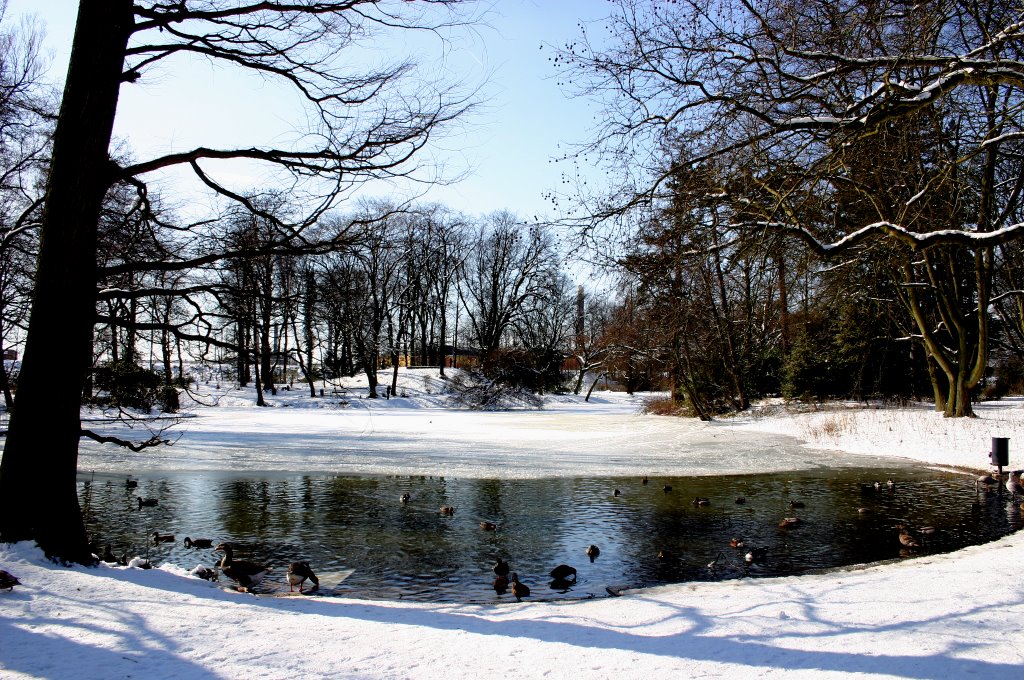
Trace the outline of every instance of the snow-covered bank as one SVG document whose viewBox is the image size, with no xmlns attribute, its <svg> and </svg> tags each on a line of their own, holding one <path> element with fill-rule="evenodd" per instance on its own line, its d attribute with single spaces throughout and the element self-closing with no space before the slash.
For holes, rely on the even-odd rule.
<svg viewBox="0 0 1024 680">
<path fill-rule="evenodd" d="M 897 408 L 838 407 L 795 414 L 783 411 L 767 417 L 737 419 L 736 426 L 742 430 L 793 435 L 815 448 L 864 455 L 894 455 L 928 463 L 982 470 L 989 470 L 989 455 L 992 437 L 1010 438 L 1010 464 L 1015 470 L 1024 467 L 1024 398 L 1017 397 L 975 405 L 976 418 L 947 419 L 929 406 L 920 404 Z"/>
<path fill-rule="evenodd" d="M 578 677 L 652 678 L 678 674 L 682 677 L 904 678 L 1013 677 L 1024 663 L 1024 640 L 1019 623 L 1024 615 L 1024 534 L 1018 533 L 991 544 L 884 565 L 812 576 L 675 585 L 592 601 L 495 605 L 435 605 L 325 598 L 273 598 L 227 593 L 178 569 L 64 568 L 51 564 L 31 545 L 0 546 L 0 567 L 17 575 L 24 584 L 0 595 L 0 678 L 100 678 L 123 677 L 194 678 L 383 678 Z M 983 406 L 976 421 L 946 420 L 924 409 L 843 411 L 841 424 L 825 423 L 835 412 L 716 423 L 713 432 L 745 439 L 752 433 L 770 441 L 773 433 L 820 437 L 815 447 L 905 457 L 930 463 L 989 470 L 986 454 L 991 436 L 1011 436 L 1011 468 L 1021 468 L 1020 446 L 1024 443 L 1024 409 L 1013 401 Z M 516 449 L 551 443 L 534 465 L 575 441 L 555 428 L 531 430 L 527 419 L 552 417 L 561 407 L 554 403 L 546 411 L 469 427 L 496 442 L 531 442 Z M 638 444 L 625 451 L 593 445 L 581 467 L 610 458 L 631 474 L 645 472 L 660 453 Z M 387 425 L 396 436 L 405 422 L 412 430 L 402 440 L 417 441 L 423 405 L 397 399 L 373 404 L 374 414 L 395 413 Z M 269 411 L 235 406 L 216 437 L 225 443 L 266 426 Z M 607 443 L 607 427 L 636 407 L 610 398 L 586 435 Z M 472 432 L 452 436 L 465 444 L 458 458 L 472 459 Z M 1020 507 L 1002 496 L 1007 513 L 1021 513 Z M 388 455 L 398 465 L 403 460 L 399 446 Z M 488 467 L 502 464 L 486 455 Z M 274 419 L 269 429 L 285 427 Z M 308 423 L 294 426 L 300 435 Z"/>
</svg>

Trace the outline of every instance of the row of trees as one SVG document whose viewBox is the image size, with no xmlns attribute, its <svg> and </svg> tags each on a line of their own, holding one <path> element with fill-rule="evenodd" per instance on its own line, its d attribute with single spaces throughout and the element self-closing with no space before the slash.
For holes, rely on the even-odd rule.
<svg viewBox="0 0 1024 680">
<path fill-rule="evenodd" d="M 559 52 L 556 62 L 581 93 L 606 105 L 593 136 L 580 152 L 604 160 L 615 186 L 607 195 L 583 196 L 579 232 L 605 261 L 624 268 L 623 283 L 644 322 L 660 335 L 659 349 L 673 377 L 676 395 L 704 418 L 726 403 L 742 407 L 774 373 L 778 386 L 809 394 L 927 393 L 947 416 L 971 416 L 971 404 L 995 356 L 1005 365 L 1020 361 L 1024 326 L 1020 239 L 1023 234 L 1024 146 L 1024 15 L 1018 3 L 1001 0 L 943 0 L 909 3 L 892 0 L 653 1 L 615 0 L 606 30 L 595 40 L 588 32 Z"/>
</svg>

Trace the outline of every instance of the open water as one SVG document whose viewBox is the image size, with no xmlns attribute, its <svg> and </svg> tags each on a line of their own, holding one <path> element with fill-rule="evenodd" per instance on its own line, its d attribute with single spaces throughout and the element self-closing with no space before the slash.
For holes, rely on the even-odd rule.
<svg viewBox="0 0 1024 680">
<path fill-rule="evenodd" d="M 267 473 L 183 472 L 138 476 L 138 488 L 127 489 L 123 475 L 86 473 L 79 482 L 80 499 L 95 545 L 110 544 L 116 554 L 140 555 L 186 568 L 215 564 L 220 554 L 183 546 L 185 536 L 235 544 L 235 557 L 274 565 L 267 587 L 282 587 L 287 563 L 301 559 L 326 576 L 322 592 L 342 596 L 448 602 L 491 602 L 511 599 L 512 595 L 494 591 L 492 567 L 498 556 L 508 561 L 536 599 L 603 597 L 626 589 L 682 582 L 792 575 L 889 560 L 906 559 L 990 541 L 1022 527 L 1021 507 L 1002 488 L 978 492 L 973 475 L 921 466 L 895 464 L 887 467 L 819 469 L 772 474 L 682 477 L 621 478 L 462 479 L 445 477 Z M 575 582 L 552 582 L 548 572 L 561 563 L 577 569 Z M 897 524 L 905 524 L 923 545 L 910 551 L 899 543 Z M 174 543 L 152 544 L 152 532 L 175 534 Z M 799 517 L 800 523 L 791 529 L 778 526 L 785 517 Z M 139 496 L 159 500 L 155 507 L 138 508 Z M 756 547 L 764 556 L 747 564 L 745 554 Z M 601 552 L 593 561 L 584 552 L 590 544 Z M 442 505 L 456 507 L 454 516 L 441 516 Z M 743 549 L 729 546 L 733 538 L 743 541 Z M 481 529 L 481 521 L 495 524 L 496 530 Z M 895 489 L 884 485 L 892 477 Z"/>
</svg>

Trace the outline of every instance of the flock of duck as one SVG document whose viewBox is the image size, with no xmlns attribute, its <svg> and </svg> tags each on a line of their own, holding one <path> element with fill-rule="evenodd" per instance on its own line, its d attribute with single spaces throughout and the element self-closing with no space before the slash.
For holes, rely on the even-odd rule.
<svg viewBox="0 0 1024 680">
<path fill-rule="evenodd" d="M 495 577 L 492 584 L 495 591 L 500 595 L 510 590 L 518 602 L 530 594 L 530 588 L 521 582 L 517 573 L 512 572 L 508 562 L 503 557 L 498 557 L 493 567 Z M 746 565 L 764 561 L 768 555 L 768 548 L 761 546 L 748 546 L 742 538 L 734 537 L 729 540 L 729 547 L 736 550 L 742 550 L 743 560 Z M 552 590 L 563 590 L 569 588 L 576 582 L 577 570 L 570 565 L 560 564 L 550 571 Z M 915 537 L 904 523 L 899 523 L 895 527 L 898 531 L 898 540 L 905 550 L 922 547 L 923 541 Z M 873 494 L 884 490 L 895 492 L 897 483 L 891 478 L 884 483 L 878 481 L 861 486 L 864 494 Z M 790 529 L 800 526 L 803 520 L 795 515 L 782 517 L 777 526 L 781 529 Z M 1012 472 L 1006 487 L 1013 493 L 1021 493 L 1019 474 Z M 711 506 L 711 498 L 697 495 L 691 500 L 694 507 L 703 508 Z M 600 553 L 599 547 L 592 544 L 584 551 L 592 563 Z M 443 516 L 454 516 L 456 508 L 444 504 L 438 511 Z M 717 557 L 706 566 L 713 570 L 723 561 L 724 553 L 719 552 Z M 489 521 L 480 521 L 481 530 L 494 531 L 498 525 Z M 803 501 L 791 500 L 788 505 L 794 511 L 807 507 Z M 927 536 L 935 533 L 935 528 L 926 526 L 918 529 L 920 536 Z M 662 549 L 657 554 L 658 560 L 667 560 L 673 557 L 670 551 Z M 407 492 L 402 493 L 399 500 L 403 504 L 410 503 L 411 495 Z M 667 495 L 674 490 L 670 484 L 663 484 L 662 491 Z M 735 504 L 742 505 L 747 502 L 744 496 L 735 497 Z M 865 514 L 870 513 L 870 507 L 858 507 L 858 513 Z M 616 487 L 611 494 L 615 497 L 622 497 L 622 490 Z M 647 485 L 651 482 L 647 475 L 641 479 L 641 484 Z M 613 588 L 607 588 L 609 594 L 620 595 Z M 988 476 L 989 481 L 996 482 L 995 478 Z"/>
<path fill-rule="evenodd" d="M 233 545 L 228 542 L 219 542 L 215 547 L 213 539 L 184 536 L 183 547 L 190 549 L 211 549 L 224 555 L 212 568 L 199 564 L 191 572 L 193 576 L 216 582 L 222 574 L 235 583 L 235 589 L 248 593 L 254 586 L 259 585 L 272 570 L 270 566 L 251 561 L 235 559 Z M 290 593 L 296 588 L 302 594 L 305 582 L 309 581 L 311 585 L 308 592 L 314 592 L 319 589 L 320 581 L 307 561 L 295 561 L 288 565 L 286 575 Z M 127 552 L 115 556 L 111 544 L 106 544 L 96 557 L 106 563 L 145 569 L 153 568 L 149 558 L 139 556 L 130 559 Z M 153 546 L 176 542 L 176 535 L 154 531 L 150 536 Z M 145 498 L 140 496 L 136 498 L 138 509 L 156 507 L 160 504 L 158 498 Z M 138 482 L 129 477 L 125 481 L 126 490 L 131 491 L 137 488 Z"/>
<path fill-rule="evenodd" d="M 234 582 L 237 590 L 247 592 L 262 582 L 273 567 L 251 561 L 234 558 L 234 546 L 228 542 L 218 542 L 215 546 L 213 539 L 184 537 L 183 545 L 190 549 L 210 549 L 223 555 L 213 568 L 199 565 L 190 573 L 206 580 L 218 580 L 220 573 Z M 530 595 L 530 589 L 511 568 L 507 560 L 498 556 L 493 567 L 494 579 L 492 585 L 498 595 L 510 591 L 517 601 Z M 291 593 L 297 587 L 301 594 L 307 581 L 311 584 L 308 593 L 317 591 L 321 583 L 307 561 L 293 561 L 287 567 L 286 578 Z M 911 550 L 922 546 L 925 538 L 936 532 L 935 527 L 919 527 L 916 536 L 905 523 L 895 525 L 900 545 Z M 140 556 L 129 559 L 127 553 L 116 556 L 108 543 L 97 557 L 104 562 L 145 569 L 153 567 L 148 559 Z M 567 589 L 577 581 L 577 570 L 570 565 L 559 564 L 550 571 L 552 589 Z M 764 560 L 768 550 L 763 547 L 747 546 L 743 538 L 733 537 L 728 544 L 731 549 L 745 550 L 744 561 L 748 564 Z M 1021 477 L 1023 471 L 1010 471 L 1004 485 L 1015 503 L 1024 493 Z M 878 481 L 862 485 L 862 493 L 868 495 L 884 490 L 895 491 L 896 483 L 891 478 L 884 483 Z M 1001 481 L 990 473 L 976 478 L 976 491 L 989 491 Z M 14 576 L 0 568 L 0 590 L 10 590 L 21 582 Z M 175 535 L 154 531 L 151 535 L 153 545 L 176 542 Z M 787 529 L 799 526 L 802 520 L 794 514 L 779 521 L 778 528 Z M 137 497 L 139 509 L 158 506 L 158 499 Z M 592 563 L 600 554 L 599 546 L 591 545 L 584 551 Z M 711 506 L 711 498 L 696 496 L 691 503 L 696 507 Z M 445 505 L 439 508 L 439 515 L 450 517 L 455 515 L 456 507 Z M 485 531 L 495 531 L 498 526 L 494 522 L 482 521 L 479 527 Z M 137 481 L 128 478 L 124 484 L 128 490 L 137 489 Z M 805 508 L 804 502 L 792 500 L 789 507 L 794 510 Z M 658 559 L 669 559 L 672 555 L 663 549 L 657 554 Z M 402 504 L 410 503 L 411 497 L 406 491 L 399 499 Z M 707 567 L 714 568 L 723 556 L 721 552 Z M 673 491 L 671 485 L 666 484 L 661 489 L 667 494 Z M 735 498 L 735 504 L 745 504 L 745 497 Z M 870 513 L 870 507 L 860 507 L 859 513 Z M 614 489 L 613 496 L 622 496 L 621 489 Z M 650 481 L 645 475 L 640 482 L 646 486 Z M 618 594 L 609 588 L 609 594 Z"/>
<path fill-rule="evenodd" d="M 253 587 L 259 585 L 272 570 L 270 566 L 251 561 L 235 559 L 233 544 L 223 541 L 214 546 L 213 538 L 193 538 L 186 536 L 182 544 L 187 548 L 196 549 L 211 549 L 215 552 L 223 553 L 223 557 L 212 568 L 200 564 L 191 571 L 192 575 L 211 581 L 218 581 L 220 574 L 235 582 L 235 588 L 241 592 L 250 592 Z M 307 561 L 294 561 L 287 566 L 286 578 L 291 593 L 298 586 L 298 592 L 303 593 L 304 582 L 309 581 L 311 585 L 309 592 L 317 591 L 321 582 Z M 145 569 L 153 568 L 148 559 L 140 556 L 128 560 L 127 553 L 120 556 L 114 554 L 108 543 L 98 557 L 104 562 Z M 153 544 L 172 543 L 177 540 L 173 534 L 152 533 Z"/>
</svg>

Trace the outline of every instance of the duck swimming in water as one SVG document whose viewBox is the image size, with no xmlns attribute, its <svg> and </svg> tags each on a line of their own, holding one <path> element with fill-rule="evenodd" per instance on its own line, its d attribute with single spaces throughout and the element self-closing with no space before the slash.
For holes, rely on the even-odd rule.
<svg viewBox="0 0 1024 680">
<path fill-rule="evenodd" d="M 900 524 L 896 527 L 899 531 L 899 535 L 898 537 L 900 544 L 907 548 L 917 548 L 921 546 L 920 541 L 911 534 L 905 525 Z"/>
<path fill-rule="evenodd" d="M 569 565 L 561 564 L 551 570 L 550 575 L 553 579 L 565 581 L 564 580 L 571 578 L 575 581 L 577 574 L 577 570 Z"/>
</svg>

